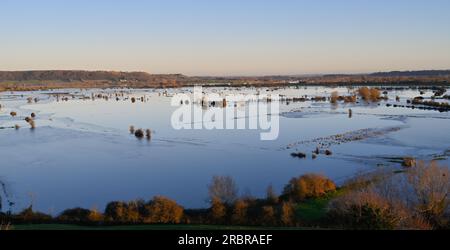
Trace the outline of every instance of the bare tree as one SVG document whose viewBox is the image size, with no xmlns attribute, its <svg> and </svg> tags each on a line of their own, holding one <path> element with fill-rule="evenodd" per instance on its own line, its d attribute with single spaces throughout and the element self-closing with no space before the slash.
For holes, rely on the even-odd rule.
<svg viewBox="0 0 450 250">
<path fill-rule="evenodd" d="M 229 176 L 214 176 L 210 185 L 208 186 L 209 194 L 210 199 L 212 200 L 216 199 L 223 203 L 227 204 L 231 204 L 237 199 L 238 193 L 238 189 L 236 185 L 234 180 Z"/>
</svg>

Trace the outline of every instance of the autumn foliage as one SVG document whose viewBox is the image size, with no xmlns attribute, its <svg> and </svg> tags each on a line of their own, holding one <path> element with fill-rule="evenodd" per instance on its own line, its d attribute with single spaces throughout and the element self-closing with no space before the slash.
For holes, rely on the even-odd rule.
<svg viewBox="0 0 450 250">
<path fill-rule="evenodd" d="M 309 174 L 296 178 L 291 179 L 288 185 L 285 186 L 284 191 L 282 197 L 285 199 L 299 202 L 309 198 L 315 198 L 323 196 L 327 193 L 331 192 L 336 190 L 336 186 L 334 182 L 322 175 L 314 174 Z"/>
<path fill-rule="evenodd" d="M 362 87 L 358 89 L 358 93 L 362 98 L 363 99 L 368 102 L 376 102 L 380 100 L 381 98 L 381 94 L 380 90 L 376 88 Z"/>
</svg>

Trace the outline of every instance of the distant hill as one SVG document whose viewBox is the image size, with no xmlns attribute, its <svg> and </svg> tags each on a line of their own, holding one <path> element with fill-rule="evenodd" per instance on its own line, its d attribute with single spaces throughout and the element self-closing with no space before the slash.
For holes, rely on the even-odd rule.
<svg viewBox="0 0 450 250">
<path fill-rule="evenodd" d="M 400 71 L 382 72 L 378 72 L 370 74 L 369 75 L 369 76 L 378 77 L 425 77 L 446 76 L 450 76 L 450 70 L 423 70 L 419 71 Z"/>
<path fill-rule="evenodd" d="M 125 80 L 136 81 L 150 81 L 155 77 L 145 72 L 125 72 L 103 71 L 82 71 L 60 70 L 49 70 L 47 71 L 0 71 L 0 81 L 55 81 L 53 80 L 62 81 L 96 81 L 100 80 L 115 81 Z"/>
<path fill-rule="evenodd" d="M 384 85 L 388 84 L 397 85 L 450 85 L 450 70 L 397 71 L 366 74 L 302 75 L 296 75 L 286 76 L 282 75 L 274 76 L 253 76 L 241 77 L 237 76 L 229 77 L 216 77 L 212 76 L 190 77 L 180 74 L 151 74 L 143 72 L 90 71 L 60 70 L 47 70 L 43 71 L 0 71 L 0 91 L 11 90 L 34 90 L 58 88 L 108 88 L 112 87 L 139 88 L 161 88 L 191 86 L 198 84 L 213 86 L 281 86 L 297 84 L 306 85 L 319 85 L 323 84 L 346 85 L 356 85 L 360 84 L 373 85 Z"/>
</svg>

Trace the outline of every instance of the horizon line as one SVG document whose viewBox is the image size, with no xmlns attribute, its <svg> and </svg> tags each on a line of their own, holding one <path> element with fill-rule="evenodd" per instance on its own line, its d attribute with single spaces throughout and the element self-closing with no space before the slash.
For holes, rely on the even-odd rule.
<svg viewBox="0 0 450 250">
<path fill-rule="evenodd" d="M 96 72 L 106 72 L 129 73 L 145 73 L 151 75 L 181 75 L 189 77 L 266 77 L 283 76 L 288 77 L 311 76 L 343 75 L 354 76 L 363 75 L 367 75 L 379 73 L 404 72 L 410 72 L 433 71 L 450 71 L 450 68 L 443 68 L 441 69 L 415 69 L 399 70 L 377 71 L 369 71 L 353 72 L 349 71 L 341 72 L 331 72 L 309 73 L 300 73 L 278 74 L 244 74 L 240 75 L 226 74 L 195 74 L 173 73 L 157 73 L 140 70 L 114 70 L 98 69 L 94 70 L 82 69 L 40 69 L 18 70 L 0 70 L 0 72 L 29 72 L 62 71 L 73 71 Z"/>
</svg>

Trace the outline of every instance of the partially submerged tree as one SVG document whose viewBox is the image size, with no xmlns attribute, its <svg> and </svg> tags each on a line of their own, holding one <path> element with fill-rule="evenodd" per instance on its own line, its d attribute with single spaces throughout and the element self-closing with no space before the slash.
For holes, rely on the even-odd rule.
<svg viewBox="0 0 450 250">
<path fill-rule="evenodd" d="M 135 135 L 138 139 L 142 139 L 144 136 L 144 131 L 142 129 L 138 129 L 135 131 Z"/>
<path fill-rule="evenodd" d="M 130 127 L 129 125 L 129 132 L 132 134 L 136 133 L 135 132 L 135 128 L 132 124 Z"/>
<path fill-rule="evenodd" d="M 336 105 L 338 103 L 339 97 L 339 93 L 337 91 L 333 91 L 331 94 L 330 100 L 331 104 Z"/>
<path fill-rule="evenodd" d="M 150 129 L 146 129 L 146 131 L 145 135 L 148 141 L 149 140 L 150 141 L 152 137 L 152 131 Z"/>
</svg>

